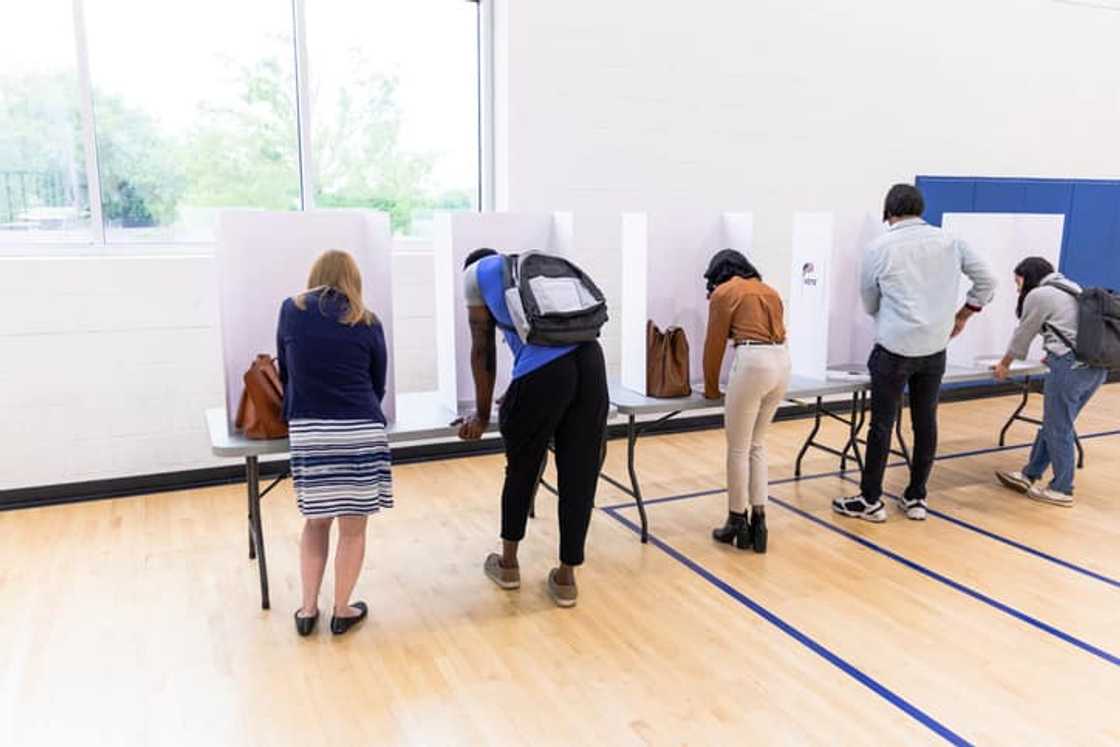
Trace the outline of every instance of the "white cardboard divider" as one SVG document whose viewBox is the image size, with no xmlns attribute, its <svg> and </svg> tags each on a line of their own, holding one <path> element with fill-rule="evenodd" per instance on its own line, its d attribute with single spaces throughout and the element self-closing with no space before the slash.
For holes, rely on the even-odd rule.
<svg viewBox="0 0 1120 747">
<path fill-rule="evenodd" d="M 703 379 L 702 359 L 707 320 L 707 301 L 703 274 L 713 254 L 722 249 L 735 249 L 750 257 L 753 243 L 753 215 L 748 212 L 713 212 L 665 214 L 628 213 L 623 216 L 622 255 L 623 288 L 621 334 L 621 380 L 628 389 L 644 394 L 646 390 L 646 321 L 651 318 L 660 328 L 678 326 L 684 329 L 690 346 L 690 376 L 695 383 Z M 725 357 L 721 379 L 725 382 L 732 355 Z"/>
<path fill-rule="evenodd" d="M 502 253 L 520 253 L 532 248 L 567 255 L 573 250 L 573 216 L 569 213 L 448 213 L 437 216 L 434 242 L 436 277 L 434 282 L 439 403 L 453 412 L 460 412 L 475 399 L 470 357 L 470 333 L 463 290 L 462 269 L 466 257 L 477 248 L 490 248 Z M 500 396 L 509 382 L 512 359 L 505 345 L 500 343 L 495 397 Z"/>
<path fill-rule="evenodd" d="M 1050 214 L 947 213 L 943 216 L 943 228 L 964 241 L 987 259 L 999 283 L 995 299 L 980 313 L 971 318 L 962 334 L 952 341 L 948 348 L 948 364 L 973 367 L 1002 356 L 1018 323 L 1015 312 L 1018 297 L 1013 278 L 1014 267 L 1024 258 L 1036 255 L 1049 260 L 1055 267 L 1059 266 L 1065 215 Z M 1035 338 L 1030 351 L 1029 360 L 1040 360 L 1043 356 L 1040 338 Z M 963 304 L 970 281 L 962 277 L 958 301 Z"/>
<path fill-rule="evenodd" d="M 279 311 L 284 300 L 305 289 L 311 265 L 324 250 L 341 249 L 353 255 L 362 273 L 364 301 L 383 323 L 389 355 L 386 394 L 381 407 L 391 423 L 396 417 L 395 377 L 393 368 L 392 269 L 392 244 L 389 219 L 385 213 L 360 210 L 316 210 L 304 212 L 282 212 L 247 210 L 230 210 L 220 213 L 217 231 L 217 265 L 219 276 L 222 339 L 226 393 L 226 408 L 231 433 L 246 370 L 257 354 L 276 355 L 276 334 Z"/>
<path fill-rule="evenodd" d="M 839 366 L 866 361 L 874 344 L 875 333 L 874 320 L 864 311 L 860 293 L 860 273 L 864 252 L 885 230 L 883 222 L 870 212 L 848 211 L 834 214 L 834 245 L 831 260 L 828 294 L 829 312 L 828 362 L 830 366 Z M 798 345 L 797 338 L 791 338 L 791 345 Z"/>
<path fill-rule="evenodd" d="M 820 380 L 827 379 L 829 343 L 829 294 L 834 236 L 834 215 L 828 212 L 799 212 L 794 215 L 792 241 L 789 307 L 787 311 L 787 334 L 794 374 Z"/>
<path fill-rule="evenodd" d="M 622 216 L 621 273 L 621 362 L 620 373 L 622 385 L 630 390 L 644 394 L 646 390 L 646 323 L 648 316 L 648 273 L 641 270 L 648 267 L 648 219 L 646 213 L 627 213 Z"/>
</svg>

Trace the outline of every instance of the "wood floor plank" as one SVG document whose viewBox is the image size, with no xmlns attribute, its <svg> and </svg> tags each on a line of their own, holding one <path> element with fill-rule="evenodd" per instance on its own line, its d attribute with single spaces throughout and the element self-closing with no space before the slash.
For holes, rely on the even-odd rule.
<svg viewBox="0 0 1120 747">
<path fill-rule="evenodd" d="M 488 456 L 397 467 L 397 508 L 370 521 L 367 556 L 357 595 L 371 602 L 370 620 L 350 636 L 297 638 L 290 617 L 299 600 L 298 537 L 301 523 L 290 484 L 283 483 L 263 502 L 273 609 L 260 611 L 256 567 L 248 558 L 243 484 L 0 514 L 0 745 L 244 743 L 249 745 L 482 744 L 944 743 L 935 732 L 741 602 L 740 593 L 944 726 L 975 743 L 1120 743 L 1120 668 L 776 504 L 768 511 L 772 549 L 763 557 L 714 544 L 707 533 L 726 513 L 725 493 L 650 505 L 653 533 L 696 567 L 637 537 L 607 511 L 595 512 L 576 610 L 553 608 L 542 585 L 556 554 L 555 500 L 543 492 L 522 555 L 524 588 L 515 594 L 496 591 L 481 574 L 482 559 L 496 544 L 503 458 Z M 787 483 L 810 420 L 775 423 L 770 440 L 772 496 L 1108 652 L 1120 654 L 1120 588 L 937 516 L 919 525 L 894 512 L 881 527 L 838 520 L 829 511 L 829 499 L 857 488 L 835 475 Z M 1120 435 L 1085 439 L 1087 468 L 1078 472 L 1074 509 L 1036 504 L 997 486 L 992 471 L 1022 466 L 1024 447 L 938 461 L 931 484 L 931 506 L 943 514 L 1112 579 L 1120 578 Z M 642 438 L 637 462 L 648 499 L 725 487 L 723 433 L 717 430 Z M 991 449 L 1017 397 L 943 404 L 940 454 Z M 1083 435 L 1120 429 L 1120 385 L 1108 385 L 1098 394 L 1077 425 Z M 811 451 L 804 464 L 806 476 L 837 471 L 838 459 Z M 605 470 L 619 479 L 626 475 L 625 443 L 612 441 Z M 601 482 L 598 506 L 623 504 L 627 496 Z M 890 468 L 885 485 L 892 493 L 905 489 L 905 468 Z M 1019 423 L 1009 440 L 1020 447 L 1033 437 L 1034 426 Z M 841 445 L 847 430 L 828 421 L 820 437 Z M 329 607 L 332 573 L 328 568 L 322 604 Z M 617 514 L 635 522 L 638 512 L 626 507 Z"/>
</svg>

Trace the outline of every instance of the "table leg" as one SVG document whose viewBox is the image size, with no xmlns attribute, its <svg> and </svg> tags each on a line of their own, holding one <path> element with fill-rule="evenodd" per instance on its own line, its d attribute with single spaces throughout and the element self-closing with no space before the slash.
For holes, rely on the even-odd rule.
<svg viewBox="0 0 1120 747">
<path fill-rule="evenodd" d="M 628 419 L 627 431 L 628 447 L 628 469 L 631 485 L 631 489 L 640 515 L 641 529 L 641 543 L 648 543 L 648 521 L 635 466 L 635 453 L 638 434 L 636 427 L 635 415 L 631 414 Z"/>
<path fill-rule="evenodd" d="M 253 529 L 253 500 L 247 488 L 247 524 L 248 532 L 249 554 L 249 560 L 256 560 L 256 553 Z"/>
<path fill-rule="evenodd" d="M 841 471 L 847 471 L 847 454 L 850 449 L 859 469 L 863 471 L 863 463 L 858 447 L 859 434 L 865 421 L 866 405 L 866 397 L 864 392 L 858 391 L 853 393 L 851 414 L 849 422 L 849 439 L 841 455 Z"/>
<path fill-rule="evenodd" d="M 802 463 L 803 459 L 814 440 L 820 429 L 822 421 L 822 405 L 823 397 L 817 396 L 815 406 L 815 420 L 813 428 L 798 454 L 795 463 L 795 477 L 800 477 L 802 473 Z"/>
<path fill-rule="evenodd" d="M 270 604 L 267 573 L 260 508 L 260 474 L 258 457 L 249 455 L 246 459 L 247 485 L 250 514 L 250 530 L 256 551 L 260 580 L 262 609 L 270 609 Z"/>
<path fill-rule="evenodd" d="M 1022 397 L 1019 404 L 1003 426 L 1000 432 L 998 442 L 999 446 L 1004 446 L 1006 442 L 1006 435 L 1011 426 L 1016 420 L 1020 419 L 1020 415 L 1027 405 L 1030 392 L 1030 377 L 1026 377 L 1023 382 Z"/>
</svg>

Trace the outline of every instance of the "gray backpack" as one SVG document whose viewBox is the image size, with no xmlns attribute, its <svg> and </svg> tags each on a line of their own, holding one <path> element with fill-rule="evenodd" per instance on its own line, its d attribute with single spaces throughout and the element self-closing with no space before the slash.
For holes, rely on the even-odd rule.
<svg viewBox="0 0 1120 747">
<path fill-rule="evenodd" d="M 562 346 L 596 340 L 608 318 L 605 297 L 588 275 L 567 258 L 536 251 L 530 251 L 520 255 L 504 255 L 503 282 L 505 300 L 517 334 L 523 342 L 545 346 Z"/>
<path fill-rule="evenodd" d="M 1076 359 L 1092 367 L 1120 370 L 1120 295 L 1104 288 L 1086 288 L 1079 293 L 1068 286 L 1056 282 L 1047 284 L 1074 297 L 1078 303 L 1078 326 L 1075 346 L 1060 330 L 1048 325 L 1050 330 L 1074 352 Z"/>
</svg>

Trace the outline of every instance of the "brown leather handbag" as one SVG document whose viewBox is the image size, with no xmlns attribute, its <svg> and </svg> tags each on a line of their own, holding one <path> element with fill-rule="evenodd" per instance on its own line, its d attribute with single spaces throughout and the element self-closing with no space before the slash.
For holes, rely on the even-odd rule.
<svg viewBox="0 0 1120 747">
<path fill-rule="evenodd" d="M 647 320 L 647 396 L 662 398 L 676 398 L 689 396 L 692 391 L 690 381 L 689 345 L 684 330 L 679 327 L 670 327 L 662 332 L 651 320 Z"/>
<path fill-rule="evenodd" d="M 283 388 L 275 362 L 268 354 L 259 354 L 243 376 L 244 386 L 234 424 L 249 439 L 275 439 L 288 437 L 288 427 L 283 416 Z"/>
</svg>

